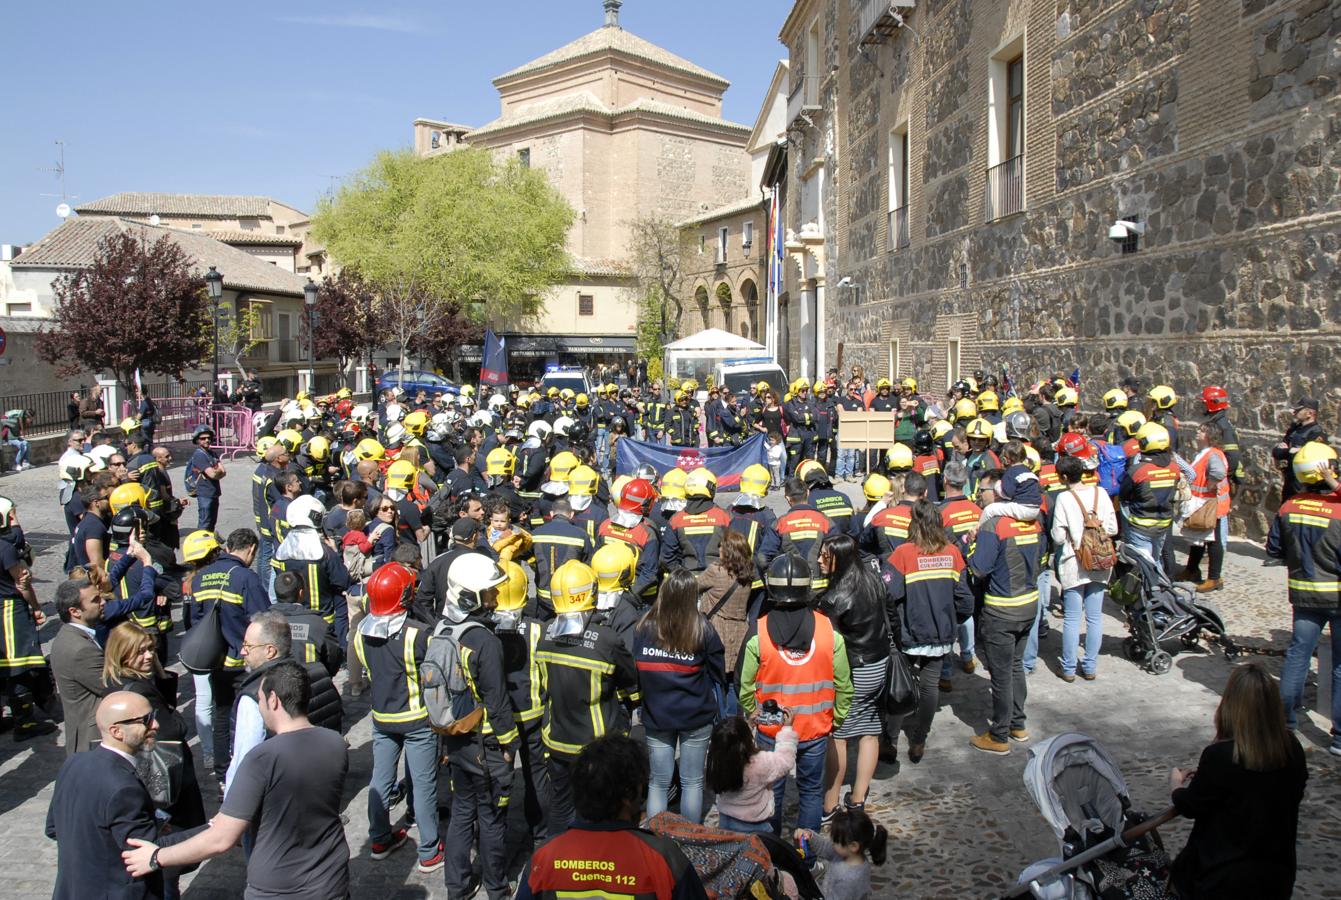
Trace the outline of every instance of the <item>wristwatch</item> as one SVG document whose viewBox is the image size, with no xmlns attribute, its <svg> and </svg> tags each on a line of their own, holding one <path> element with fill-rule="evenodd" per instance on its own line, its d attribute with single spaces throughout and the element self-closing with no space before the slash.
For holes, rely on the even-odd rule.
<svg viewBox="0 0 1341 900">
<path fill-rule="evenodd" d="M 158 858 L 160 848 L 156 848 L 151 855 L 149 865 L 151 871 L 159 871 L 161 868 Z"/>
</svg>

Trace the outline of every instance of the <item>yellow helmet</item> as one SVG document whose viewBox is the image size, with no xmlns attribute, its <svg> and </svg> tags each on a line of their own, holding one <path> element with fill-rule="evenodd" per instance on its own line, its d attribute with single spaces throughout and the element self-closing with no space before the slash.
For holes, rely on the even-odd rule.
<svg viewBox="0 0 1341 900">
<path fill-rule="evenodd" d="M 701 467 L 687 473 L 685 481 L 685 492 L 687 497 L 711 498 L 715 497 L 717 479 L 714 473 L 706 467 Z"/>
<path fill-rule="evenodd" d="M 1147 420 L 1141 412 L 1134 410 L 1129 410 L 1118 415 L 1116 419 L 1116 425 L 1125 433 L 1128 438 L 1136 437 L 1142 427 L 1146 424 Z"/>
<path fill-rule="evenodd" d="M 423 437 L 429 423 L 429 418 L 427 413 L 421 410 L 417 410 L 405 416 L 402 423 L 406 430 L 417 437 Z"/>
<path fill-rule="evenodd" d="M 1168 450 L 1170 445 L 1170 436 L 1168 430 L 1157 422 L 1146 422 L 1139 430 L 1136 436 L 1141 452 L 1156 452 Z"/>
<path fill-rule="evenodd" d="M 385 459 L 385 449 L 381 443 L 371 438 L 366 438 L 355 444 L 354 455 L 358 461 L 379 461 Z"/>
<path fill-rule="evenodd" d="M 915 460 L 915 456 L 911 448 L 902 443 L 896 443 L 888 451 L 886 457 L 887 468 L 893 472 L 908 471 L 912 469 Z"/>
<path fill-rule="evenodd" d="M 892 488 L 891 482 L 883 474 L 873 473 L 863 481 L 863 494 L 869 502 L 876 502 L 888 494 Z"/>
<path fill-rule="evenodd" d="M 994 435 L 994 430 L 991 424 L 982 418 L 975 418 L 966 425 L 966 436 L 970 439 L 978 439 L 991 440 Z"/>
<path fill-rule="evenodd" d="M 578 465 L 572 469 L 568 477 L 569 491 L 571 495 L 584 496 L 595 496 L 599 481 L 599 475 L 595 470 L 585 465 Z"/>
<path fill-rule="evenodd" d="M 771 475 L 767 467 L 756 463 L 746 467 L 742 473 L 739 484 L 739 490 L 741 494 L 761 499 L 766 497 L 771 481 Z"/>
<path fill-rule="evenodd" d="M 486 461 L 486 476 L 510 477 L 515 473 L 516 457 L 512 452 L 504 447 L 496 447 L 487 454 Z"/>
<path fill-rule="evenodd" d="M 993 391 L 989 390 L 985 390 L 978 395 L 976 403 L 979 411 L 999 411 L 1000 405 L 998 395 Z"/>
<path fill-rule="evenodd" d="M 931 427 L 933 439 L 938 441 L 942 439 L 953 431 L 953 426 L 949 420 L 941 419 L 934 422 Z"/>
<path fill-rule="evenodd" d="M 691 394 L 698 390 L 699 384 L 695 379 L 689 379 L 681 383 L 682 390 L 683 389 Z M 609 387 L 607 387 L 607 392 L 609 391 Z"/>
<path fill-rule="evenodd" d="M 301 433 L 293 429 L 282 429 L 276 436 L 277 441 L 291 454 L 295 454 L 301 446 L 303 441 Z"/>
<path fill-rule="evenodd" d="M 592 568 L 576 559 L 571 559 L 560 566 L 552 575 L 550 587 L 552 603 L 556 613 L 560 615 L 586 611 L 594 608 L 595 603 L 596 575 Z"/>
<path fill-rule="evenodd" d="M 417 475 L 417 467 L 411 462 L 407 460 L 396 460 L 387 468 L 385 483 L 387 489 L 399 490 L 407 493 L 414 487 Z"/>
<path fill-rule="evenodd" d="M 637 557 L 630 545 L 624 541 L 608 540 L 592 555 L 591 568 L 595 573 L 598 589 L 603 592 L 610 592 L 628 589 L 632 584 Z"/>
<path fill-rule="evenodd" d="M 955 405 L 952 411 L 951 422 L 957 422 L 971 420 L 975 418 L 978 412 L 977 407 L 973 400 L 966 398 L 961 398 Z"/>
<path fill-rule="evenodd" d="M 497 601 L 497 609 L 506 612 L 518 611 L 525 607 L 527 600 L 528 577 L 524 568 L 514 560 L 501 560 L 499 564 L 507 579 L 498 586 Z"/>
<path fill-rule="evenodd" d="M 119 424 L 120 428 L 127 436 L 140 428 L 140 421 L 136 418 L 132 416 L 127 416 Z"/>
<path fill-rule="evenodd" d="M 1056 405 L 1060 407 L 1075 407 L 1078 403 L 1078 394 L 1076 390 L 1070 387 L 1063 387 L 1056 391 L 1054 398 Z"/>
<path fill-rule="evenodd" d="M 1173 408 L 1178 401 L 1178 397 L 1172 388 L 1167 385 L 1157 385 L 1150 390 L 1147 395 L 1148 399 L 1153 402 L 1156 409 L 1163 410 L 1167 410 Z"/>
<path fill-rule="evenodd" d="M 183 541 L 181 545 L 184 561 L 193 562 L 201 560 L 220 547 L 217 535 L 213 532 L 208 530 L 199 530 L 191 532 Z"/>
<path fill-rule="evenodd" d="M 762 393 L 771 390 L 769 383 L 765 381 L 759 381 L 755 386 L 757 392 Z"/>
<path fill-rule="evenodd" d="M 800 462 L 795 471 L 795 477 L 804 481 L 810 474 L 817 473 L 822 476 L 827 476 L 827 471 L 821 462 L 814 459 L 807 459 Z"/>
<path fill-rule="evenodd" d="M 546 389 L 546 397 L 550 399 L 555 399 L 559 397 L 560 392 L 558 388 L 552 386 Z"/>
<path fill-rule="evenodd" d="M 667 499 L 676 499 L 681 500 L 686 499 L 686 486 L 687 472 L 677 467 L 669 469 L 662 477 L 660 484 L 660 495 Z"/>
<path fill-rule="evenodd" d="M 580 461 L 575 454 L 569 451 L 562 451 L 553 457 L 550 463 L 548 480 L 567 483 L 573 470 L 580 465 Z"/>
<path fill-rule="evenodd" d="M 880 390 L 888 388 L 892 388 L 892 383 L 890 379 L 886 378 L 879 378 L 876 383 L 876 389 Z"/>
<path fill-rule="evenodd" d="M 576 395 L 575 402 L 577 407 L 582 408 L 589 406 L 589 396 L 585 393 L 579 393 Z"/>
<path fill-rule="evenodd" d="M 514 401 L 515 405 L 520 409 L 524 409 L 528 408 L 532 401 L 532 395 L 529 393 L 520 393 Z"/>
<path fill-rule="evenodd" d="M 1321 482 L 1324 472 L 1333 468 L 1338 457 L 1336 451 L 1327 444 L 1319 441 L 1310 441 L 1301 446 L 1295 453 L 1292 460 L 1292 468 L 1296 479 L 1303 484 L 1315 484 Z"/>
<path fill-rule="evenodd" d="M 308 454 L 313 459 L 319 462 L 325 461 L 329 457 L 330 449 L 330 443 L 327 438 L 320 436 L 315 436 L 308 441 L 307 450 Z"/>
<path fill-rule="evenodd" d="M 294 400 L 301 404 L 305 401 L 310 402 L 311 393 L 307 390 L 301 390 L 296 393 Z"/>
<path fill-rule="evenodd" d="M 472 396 L 476 393 L 474 385 L 467 384 L 460 387 L 460 394 L 468 396 Z"/>
<path fill-rule="evenodd" d="M 621 496 L 626 485 L 633 480 L 633 476 L 627 475 L 620 475 L 615 478 L 610 489 L 612 502 L 617 504 Z"/>
<path fill-rule="evenodd" d="M 677 403 L 681 400 L 688 400 L 690 395 L 685 389 L 678 389 L 674 395 L 674 399 Z"/>
<path fill-rule="evenodd" d="M 1022 400 L 1014 395 L 1006 399 L 1002 405 L 1002 410 L 1003 415 L 1008 415 L 1013 412 L 1024 411 L 1024 405 Z"/>
<path fill-rule="evenodd" d="M 1129 400 L 1126 392 L 1118 388 L 1113 388 L 1103 394 L 1102 402 L 1105 410 L 1111 412 L 1119 410 L 1124 410 L 1128 408 Z"/>
<path fill-rule="evenodd" d="M 268 450 L 277 443 L 277 439 L 272 435 L 266 435 L 257 439 L 255 446 L 256 455 L 258 459 L 263 459 Z"/>
<path fill-rule="evenodd" d="M 1031 472 L 1037 474 L 1041 471 L 1042 463 L 1041 454 L 1030 444 L 1026 443 L 1024 447 L 1027 459 L 1027 465 Z"/>
<path fill-rule="evenodd" d="M 913 393 L 918 392 L 918 383 L 916 379 L 912 377 L 905 377 L 901 383 L 902 388 Z"/>
<path fill-rule="evenodd" d="M 352 390 L 347 387 L 343 387 L 338 390 L 335 395 L 337 399 L 348 399 L 353 397 Z"/>
<path fill-rule="evenodd" d="M 560 398 L 565 401 L 573 401 L 577 394 L 570 388 L 563 388 L 560 392 Z"/>
<path fill-rule="evenodd" d="M 113 490 L 110 496 L 110 506 L 113 514 L 120 512 L 124 508 L 136 506 L 147 510 L 148 494 L 141 484 L 132 482 L 120 485 Z"/>
</svg>

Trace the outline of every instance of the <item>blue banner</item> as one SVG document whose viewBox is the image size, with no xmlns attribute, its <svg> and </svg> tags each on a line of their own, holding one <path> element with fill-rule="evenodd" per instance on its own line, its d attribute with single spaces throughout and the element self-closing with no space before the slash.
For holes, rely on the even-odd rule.
<svg viewBox="0 0 1341 900">
<path fill-rule="evenodd" d="M 480 374 L 480 384 L 503 385 L 508 383 L 508 371 L 507 357 L 504 339 L 498 336 L 491 330 L 486 330 L 483 347 L 482 364 Z"/>
<path fill-rule="evenodd" d="M 626 438 L 619 440 L 616 446 L 616 475 L 633 475 L 641 464 L 651 465 L 657 472 L 658 478 L 671 468 L 679 467 L 687 471 L 706 466 L 716 475 L 718 489 L 732 489 L 736 487 L 745 468 L 753 464 L 767 465 L 767 441 L 763 434 L 757 433 L 739 446 L 709 447 L 694 448 L 669 446 Z"/>
</svg>

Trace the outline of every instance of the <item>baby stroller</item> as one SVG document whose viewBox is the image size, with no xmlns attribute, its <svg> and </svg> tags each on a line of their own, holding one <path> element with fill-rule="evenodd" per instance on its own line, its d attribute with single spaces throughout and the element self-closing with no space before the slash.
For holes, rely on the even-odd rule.
<svg viewBox="0 0 1341 900">
<path fill-rule="evenodd" d="M 1173 807 L 1157 818 L 1147 818 L 1131 808 L 1127 787 L 1114 761 L 1096 741 L 1080 733 L 1063 733 L 1030 747 L 1024 777 L 1026 786 L 1038 809 L 1058 836 L 1060 856 L 1037 862 L 1025 869 L 1007 898 L 1032 896 L 1044 900 L 1092 900 L 1096 898 L 1163 898 L 1166 894 L 1170 862 L 1155 828 L 1177 815 Z"/>
<path fill-rule="evenodd" d="M 1164 675 L 1172 668 L 1172 656 L 1161 645 L 1177 638 L 1185 649 L 1197 647 L 1204 636 L 1221 645 L 1228 659 L 1233 659 L 1239 652 L 1227 636 L 1222 618 L 1214 608 L 1198 600 L 1195 591 L 1185 585 L 1173 583 L 1147 552 L 1124 543 L 1120 549 L 1109 596 L 1124 608 L 1129 635 L 1124 641 L 1124 652 L 1128 659 L 1138 662 L 1154 674 Z"/>
</svg>

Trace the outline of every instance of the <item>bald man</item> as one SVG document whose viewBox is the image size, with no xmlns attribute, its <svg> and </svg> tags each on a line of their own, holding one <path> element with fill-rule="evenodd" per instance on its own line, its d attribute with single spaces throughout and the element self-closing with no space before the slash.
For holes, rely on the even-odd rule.
<svg viewBox="0 0 1341 900">
<path fill-rule="evenodd" d="M 126 871 L 120 855 L 131 839 L 156 840 L 158 829 L 150 796 L 137 776 L 133 756 L 143 748 L 152 747 L 157 727 L 149 701 L 139 694 L 124 691 L 108 694 L 97 707 L 96 718 L 101 744 L 69 758 L 58 774 L 44 833 L 58 844 L 57 872 L 53 900 L 137 900 L 163 897 L 163 877 L 156 871 L 142 878 L 132 878 Z"/>
</svg>

